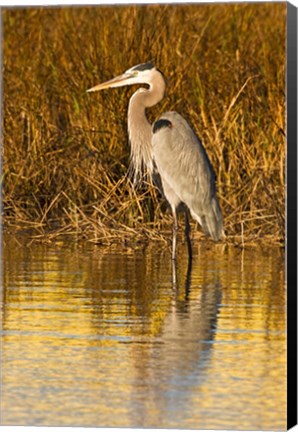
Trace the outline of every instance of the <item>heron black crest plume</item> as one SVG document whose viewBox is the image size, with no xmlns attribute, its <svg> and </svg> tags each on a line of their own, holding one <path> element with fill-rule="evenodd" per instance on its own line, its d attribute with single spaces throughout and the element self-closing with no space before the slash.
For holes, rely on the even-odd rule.
<svg viewBox="0 0 298 432">
<path fill-rule="evenodd" d="M 136 66 L 135 66 L 130 70 L 135 71 L 141 71 L 141 72 L 145 70 L 150 70 L 154 68 L 154 66 L 152 62 L 148 62 L 146 63 L 140 64 Z"/>
</svg>

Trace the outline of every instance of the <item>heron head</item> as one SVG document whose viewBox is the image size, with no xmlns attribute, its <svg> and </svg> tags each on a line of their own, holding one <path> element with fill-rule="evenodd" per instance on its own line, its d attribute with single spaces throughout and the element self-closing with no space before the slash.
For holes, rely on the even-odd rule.
<svg viewBox="0 0 298 432">
<path fill-rule="evenodd" d="M 157 70 L 154 65 L 150 62 L 146 63 L 140 64 L 129 69 L 122 74 L 112 79 L 98 85 L 87 90 L 87 92 L 93 92 L 105 89 L 112 88 L 120 87 L 128 85 L 150 83 L 154 74 Z"/>
</svg>

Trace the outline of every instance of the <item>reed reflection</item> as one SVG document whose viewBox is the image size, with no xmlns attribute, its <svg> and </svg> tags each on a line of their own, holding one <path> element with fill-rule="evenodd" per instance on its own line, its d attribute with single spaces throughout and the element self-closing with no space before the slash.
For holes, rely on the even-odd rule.
<svg viewBox="0 0 298 432">
<path fill-rule="evenodd" d="M 285 298 L 282 254 L 270 249 L 261 252 L 249 251 L 241 254 L 233 248 L 221 249 L 205 244 L 195 252 L 192 266 L 182 254 L 177 261 L 177 267 L 173 268 L 167 251 L 154 245 L 147 248 L 127 249 L 118 247 L 107 249 L 70 243 L 54 245 L 33 244 L 29 247 L 8 240 L 4 252 L 3 344 L 3 424 L 23 424 L 71 426 L 156 427 L 219 428 L 235 428 L 245 424 L 247 428 L 268 429 L 272 425 L 283 426 L 282 403 L 278 412 L 275 408 L 285 395 L 282 375 L 285 368 L 284 343 L 284 312 Z M 224 416 L 218 425 L 212 421 L 219 417 L 218 399 Z M 251 422 L 257 412 L 262 422 Z M 266 422 L 269 415 L 273 417 L 272 421 Z M 264 407 L 268 407 L 264 417 Z"/>
</svg>

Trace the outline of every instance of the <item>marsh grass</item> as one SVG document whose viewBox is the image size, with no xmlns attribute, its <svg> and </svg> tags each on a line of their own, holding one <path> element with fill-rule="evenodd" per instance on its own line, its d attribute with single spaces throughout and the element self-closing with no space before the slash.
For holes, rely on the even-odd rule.
<svg viewBox="0 0 298 432">
<path fill-rule="evenodd" d="M 235 4 L 163 5 L 96 7 L 22 8 L 4 10 L 3 15 L 3 100 L 3 208 L 6 227 L 31 228 L 36 237 L 51 236 L 73 233 L 95 242 L 134 241 L 156 238 L 165 239 L 171 227 L 171 217 L 166 205 L 155 189 L 149 185 L 134 189 L 126 175 L 129 159 L 126 125 L 128 99 L 135 88 L 116 89 L 87 95 L 86 89 L 118 74 L 135 64 L 153 59 L 167 78 L 167 95 L 162 102 L 147 113 L 151 122 L 165 110 L 177 110 L 190 122 L 203 142 L 216 172 L 219 199 L 224 213 L 227 241 L 243 243 L 261 241 L 284 242 L 285 159 L 285 35 L 286 3 Z"/>
</svg>

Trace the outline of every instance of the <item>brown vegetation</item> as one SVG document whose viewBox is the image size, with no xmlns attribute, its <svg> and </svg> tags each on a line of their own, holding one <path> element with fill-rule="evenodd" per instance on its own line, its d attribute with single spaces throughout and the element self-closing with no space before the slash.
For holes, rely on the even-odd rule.
<svg viewBox="0 0 298 432">
<path fill-rule="evenodd" d="M 158 193 L 150 186 L 134 190 L 126 177 L 129 160 L 126 126 L 126 114 L 129 96 L 135 89 L 125 88 L 106 91 L 91 95 L 86 93 L 86 89 L 118 74 L 132 66 L 152 59 L 168 78 L 166 99 L 147 113 L 151 121 L 165 110 L 176 110 L 186 117 L 204 143 L 217 175 L 218 196 L 223 209 L 227 241 L 266 241 L 282 242 L 284 238 L 285 156 L 285 33 L 286 3 L 281 3 L 235 4 L 159 5 L 142 6 L 31 8 L 6 9 L 3 13 L 4 37 L 3 66 L 4 70 L 3 141 L 3 208 L 5 225 L 34 229 L 36 235 L 76 234 L 97 242 L 109 243 L 116 240 L 142 240 L 146 238 L 161 238 L 171 227 L 171 217 Z"/>
</svg>

